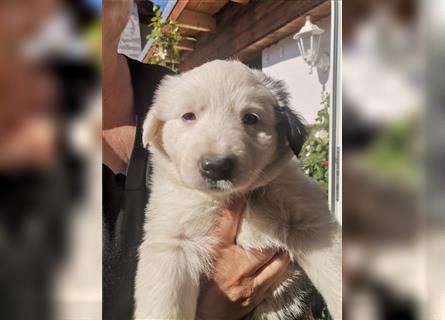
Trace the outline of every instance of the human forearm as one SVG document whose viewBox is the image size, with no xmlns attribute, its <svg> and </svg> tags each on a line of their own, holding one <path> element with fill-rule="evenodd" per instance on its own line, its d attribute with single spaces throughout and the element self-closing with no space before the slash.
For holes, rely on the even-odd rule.
<svg viewBox="0 0 445 320">
<path fill-rule="evenodd" d="M 103 71 L 102 75 L 103 97 L 103 129 L 108 129 L 125 125 L 134 125 L 133 101 L 131 81 L 130 75 L 126 58 L 117 53 L 120 36 L 129 18 L 131 10 L 131 0 L 103 0 L 103 24 L 102 45 Z"/>
<path fill-rule="evenodd" d="M 103 53 L 103 72 L 102 76 L 103 96 L 103 130 L 128 125 L 134 125 L 134 116 L 131 80 L 127 62 L 125 57 L 113 52 Z"/>
</svg>

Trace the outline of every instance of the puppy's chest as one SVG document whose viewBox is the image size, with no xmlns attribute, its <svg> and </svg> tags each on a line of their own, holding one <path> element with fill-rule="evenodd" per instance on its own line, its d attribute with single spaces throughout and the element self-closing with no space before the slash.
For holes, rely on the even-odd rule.
<svg viewBox="0 0 445 320">
<path fill-rule="evenodd" d="M 147 235 L 159 236 L 159 238 L 176 238 L 180 237 L 201 242 L 202 238 L 210 236 L 220 209 L 224 202 L 202 198 L 193 193 L 186 192 L 179 194 L 170 191 L 168 198 L 164 192 L 165 188 L 155 188 L 147 211 L 149 219 L 145 229 Z M 266 188 L 259 193 L 249 196 L 238 229 L 237 244 L 246 249 L 268 248 L 273 247 L 286 249 L 287 227 L 289 224 L 289 215 L 282 210 L 283 199 L 274 192 L 270 192 L 271 188 Z M 177 201 L 172 201 L 173 197 Z"/>
<path fill-rule="evenodd" d="M 239 226 L 237 238 L 237 244 L 242 247 L 248 249 L 261 249 L 274 247 L 277 248 L 287 249 L 286 242 L 287 234 L 287 230 L 284 226 L 288 224 L 288 219 L 266 196 L 261 199 L 251 199 L 249 200 L 243 213 L 243 216 Z"/>
</svg>

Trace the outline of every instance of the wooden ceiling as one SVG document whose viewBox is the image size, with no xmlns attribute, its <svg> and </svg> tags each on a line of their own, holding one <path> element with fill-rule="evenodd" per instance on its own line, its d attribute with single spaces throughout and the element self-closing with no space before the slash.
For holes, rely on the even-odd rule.
<svg viewBox="0 0 445 320">
<path fill-rule="evenodd" d="M 187 6 L 187 9 L 199 12 L 208 14 L 213 16 L 215 14 L 222 9 L 222 7 L 230 0 L 211 0 L 213 1 L 205 0 L 190 0 Z"/>
<path fill-rule="evenodd" d="M 330 15 L 330 0 L 178 0 L 169 17 L 177 22 L 180 28 L 183 39 L 179 46 L 183 57 L 180 67 L 182 71 L 188 70 L 205 62 L 216 59 L 235 58 L 246 61 L 259 53 L 265 48 L 289 35 L 298 31 L 304 23 L 306 14 L 311 16 L 313 22 Z"/>
<path fill-rule="evenodd" d="M 178 0 L 169 17 L 172 20 L 177 21 L 181 28 L 181 33 L 184 38 L 192 38 L 196 39 L 200 32 L 215 32 L 216 26 L 214 15 L 222 9 L 230 0 Z M 247 0 L 238 0 L 241 1 L 249 1 Z M 184 47 L 189 48 L 189 45 Z"/>
</svg>

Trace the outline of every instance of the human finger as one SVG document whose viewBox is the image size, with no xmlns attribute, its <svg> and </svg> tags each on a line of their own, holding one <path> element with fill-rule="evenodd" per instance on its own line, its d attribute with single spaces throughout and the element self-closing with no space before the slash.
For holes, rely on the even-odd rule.
<svg viewBox="0 0 445 320">
<path fill-rule="evenodd" d="M 244 264 L 243 273 L 245 276 L 252 277 L 260 270 L 276 255 L 277 249 L 273 248 L 266 249 L 246 250 L 239 248 L 244 251 L 245 260 L 243 264 Z"/>
<path fill-rule="evenodd" d="M 254 289 L 264 293 L 282 277 L 288 266 L 290 262 L 290 258 L 287 252 L 284 251 L 274 256 L 266 265 L 265 265 L 260 269 L 254 279 Z"/>
</svg>

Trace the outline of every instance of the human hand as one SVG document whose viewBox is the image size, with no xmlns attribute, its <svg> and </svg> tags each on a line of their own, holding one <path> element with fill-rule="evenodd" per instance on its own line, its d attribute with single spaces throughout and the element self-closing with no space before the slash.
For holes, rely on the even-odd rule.
<svg viewBox="0 0 445 320">
<path fill-rule="evenodd" d="M 197 319 L 240 319 L 248 314 L 268 295 L 275 284 L 280 282 L 285 271 L 290 262 L 289 255 L 285 252 L 279 252 L 275 249 L 269 249 L 261 251 L 247 251 L 237 246 L 235 242 L 242 210 L 244 206 L 244 201 L 238 201 L 221 210 L 213 234 L 219 240 L 214 250 L 215 254 L 214 261 L 214 273 L 212 278 L 201 290 L 197 310 Z"/>
</svg>

